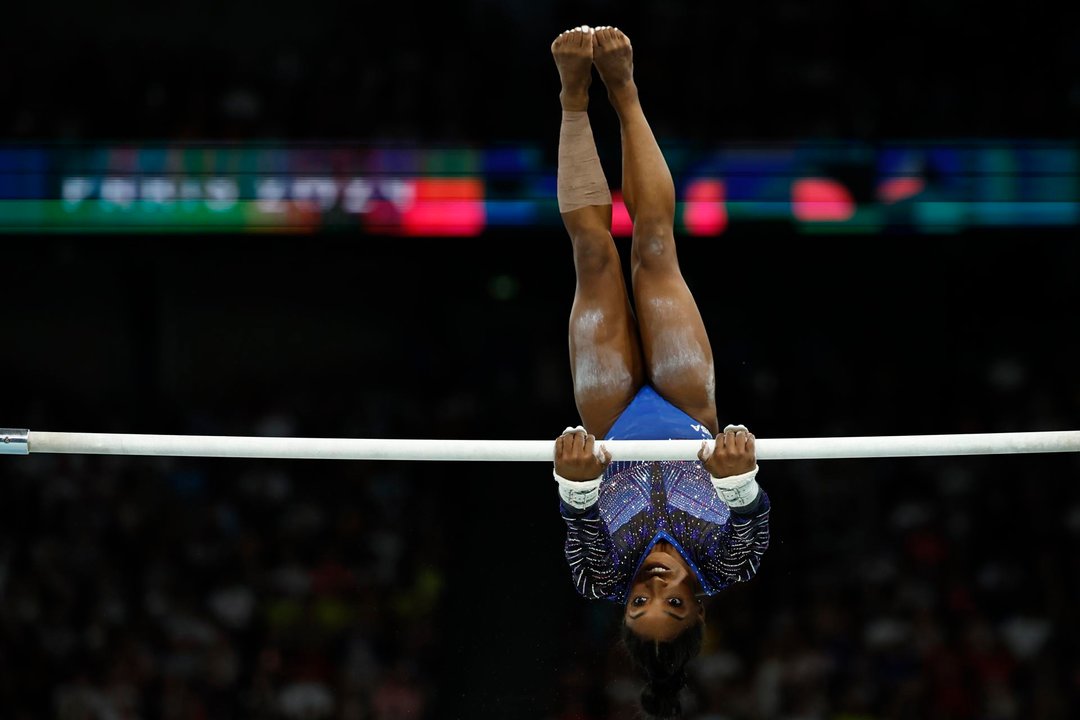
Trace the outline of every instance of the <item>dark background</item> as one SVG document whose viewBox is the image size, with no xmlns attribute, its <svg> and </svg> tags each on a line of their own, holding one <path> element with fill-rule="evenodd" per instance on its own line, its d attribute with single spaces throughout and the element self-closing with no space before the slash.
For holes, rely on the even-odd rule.
<svg viewBox="0 0 1080 720">
<path fill-rule="evenodd" d="M 11 717 L 632 718 L 638 687 L 614 641 L 618 609 L 576 597 L 561 553 L 564 531 L 549 468 L 525 464 L 142 459 L 39 455 L 0 462 L 0 704 Z M 722 143 L 751 138 L 1074 137 L 1080 110 L 1076 10 L 929 3 L 849 6 L 828 2 L 699 7 L 688 3 L 499 3 L 355 5 L 319 2 L 296 5 L 26 5 L 15 9 L 5 49 L 14 69 L 0 78 L 5 140 L 238 139 L 556 143 L 558 86 L 547 48 L 555 33 L 582 22 L 619 25 L 633 37 L 645 107 L 659 136 Z M 40 430 L 537 440 L 575 423 L 565 330 L 575 281 L 564 234 L 537 230 L 452 240 L 369 236 L 4 236 L 1 424 Z M 1080 701 L 1080 629 L 1076 619 L 1080 508 L 1076 454 L 763 463 L 760 480 L 774 502 L 773 541 L 757 578 L 718 597 L 685 703 L 697 718 L 1068 718 Z M 780 225 L 730 228 L 721 238 L 679 240 L 680 259 L 715 348 L 720 419 L 746 423 L 762 438 L 1076 429 L 1079 400 L 1075 228 L 865 237 L 804 236 Z M 614 139 L 612 117 L 595 122 L 602 146 Z"/>
<path fill-rule="evenodd" d="M 637 74 L 651 122 L 664 138 L 750 139 L 922 137 L 1075 137 L 1080 123 L 1080 10 L 1066 3 L 1003 4 L 929 0 L 901 3 L 820 0 L 761 3 L 621 2 L 545 2 L 473 0 L 453 3 L 396 2 L 356 3 L 329 0 L 221 4 L 207 1 L 164 5 L 113 1 L 91 5 L 52 0 L 9 7 L 5 49 L 11 69 L 0 78 L 4 134 L 17 138 L 203 139 L 296 138 L 391 139 L 490 143 L 497 140 L 555 143 L 549 111 L 557 111 L 558 82 L 547 49 L 557 32 L 580 24 L 614 25 L 628 31 L 635 46 Z"/>
</svg>

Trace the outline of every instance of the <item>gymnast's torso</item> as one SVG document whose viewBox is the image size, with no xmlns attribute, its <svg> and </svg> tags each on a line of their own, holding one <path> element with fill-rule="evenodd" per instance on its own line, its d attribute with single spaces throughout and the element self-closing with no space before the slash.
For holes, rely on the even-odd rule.
<svg viewBox="0 0 1080 720">
<path fill-rule="evenodd" d="M 560 509 L 568 529 L 565 552 L 576 591 L 586 598 L 624 602 L 632 581 L 645 557 L 658 545 L 668 544 L 685 559 L 704 593 L 711 596 L 735 582 L 747 580 L 754 576 L 769 540 L 769 500 L 762 489 L 754 505 L 734 514 L 717 494 L 708 472 L 700 461 L 612 462 L 606 469 L 600 485 L 597 502 L 582 511 L 560 502 Z M 644 439 L 713 439 L 709 430 L 658 395 L 651 387 L 645 386 L 607 434 L 607 440 Z"/>
</svg>

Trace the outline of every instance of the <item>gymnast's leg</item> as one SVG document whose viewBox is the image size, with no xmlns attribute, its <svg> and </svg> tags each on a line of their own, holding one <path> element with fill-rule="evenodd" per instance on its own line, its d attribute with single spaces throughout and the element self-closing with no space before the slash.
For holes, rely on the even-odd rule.
<svg viewBox="0 0 1080 720">
<path fill-rule="evenodd" d="M 570 359 L 576 404 L 586 431 L 602 439 L 645 381 L 642 351 L 620 261 L 611 233 L 611 194 L 599 160 L 587 114 L 592 68 L 593 40 L 589 28 L 579 28 L 562 34 L 552 43 L 552 52 L 560 75 L 562 115 L 558 157 L 558 197 L 561 217 L 572 242 L 577 281 L 569 326 Z"/>
<path fill-rule="evenodd" d="M 674 405 L 701 422 L 715 435 L 718 431 L 715 401 L 715 374 L 711 347 L 699 310 L 679 268 L 673 233 L 675 206 L 674 184 L 669 169 L 643 112 L 633 74 L 632 47 L 627 35 L 614 28 L 600 28 L 594 34 L 594 62 L 620 121 L 623 161 L 622 192 L 634 227 L 631 261 L 633 290 L 642 347 L 649 379 L 658 392 Z"/>
</svg>

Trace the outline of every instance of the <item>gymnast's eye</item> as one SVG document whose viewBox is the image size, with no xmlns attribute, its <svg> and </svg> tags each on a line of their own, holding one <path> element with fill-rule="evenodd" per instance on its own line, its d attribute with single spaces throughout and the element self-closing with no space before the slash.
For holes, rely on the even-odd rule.
<svg viewBox="0 0 1080 720">
<path fill-rule="evenodd" d="M 648 599 L 643 596 L 638 596 L 633 599 L 631 604 L 635 607 L 638 607 L 645 604 Z"/>
<path fill-rule="evenodd" d="M 683 601 L 679 598 L 670 598 L 668 601 L 669 604 L 674 607 L 680 607 L 683 605 Z"/>
</svg>

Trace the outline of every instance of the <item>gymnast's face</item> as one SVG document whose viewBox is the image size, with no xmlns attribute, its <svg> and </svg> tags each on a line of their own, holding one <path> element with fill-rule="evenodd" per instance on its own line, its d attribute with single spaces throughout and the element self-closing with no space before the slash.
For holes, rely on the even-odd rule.
<svg viewBox="0 0 1080 720">
<path fill-rule="evenodd" d="M 695 593 L 700 591 L 700 585 L 684 559 L 673 548 L 665 549 L 654 548 L 646 558 L 634 579 L 626 605 L 624 620 L 628 628 L 641 637 L 664 642 L 672 639 L 696 622 L 703 622 L 705 613 L 703 604 L 695 598 Z"/>
</svg>

